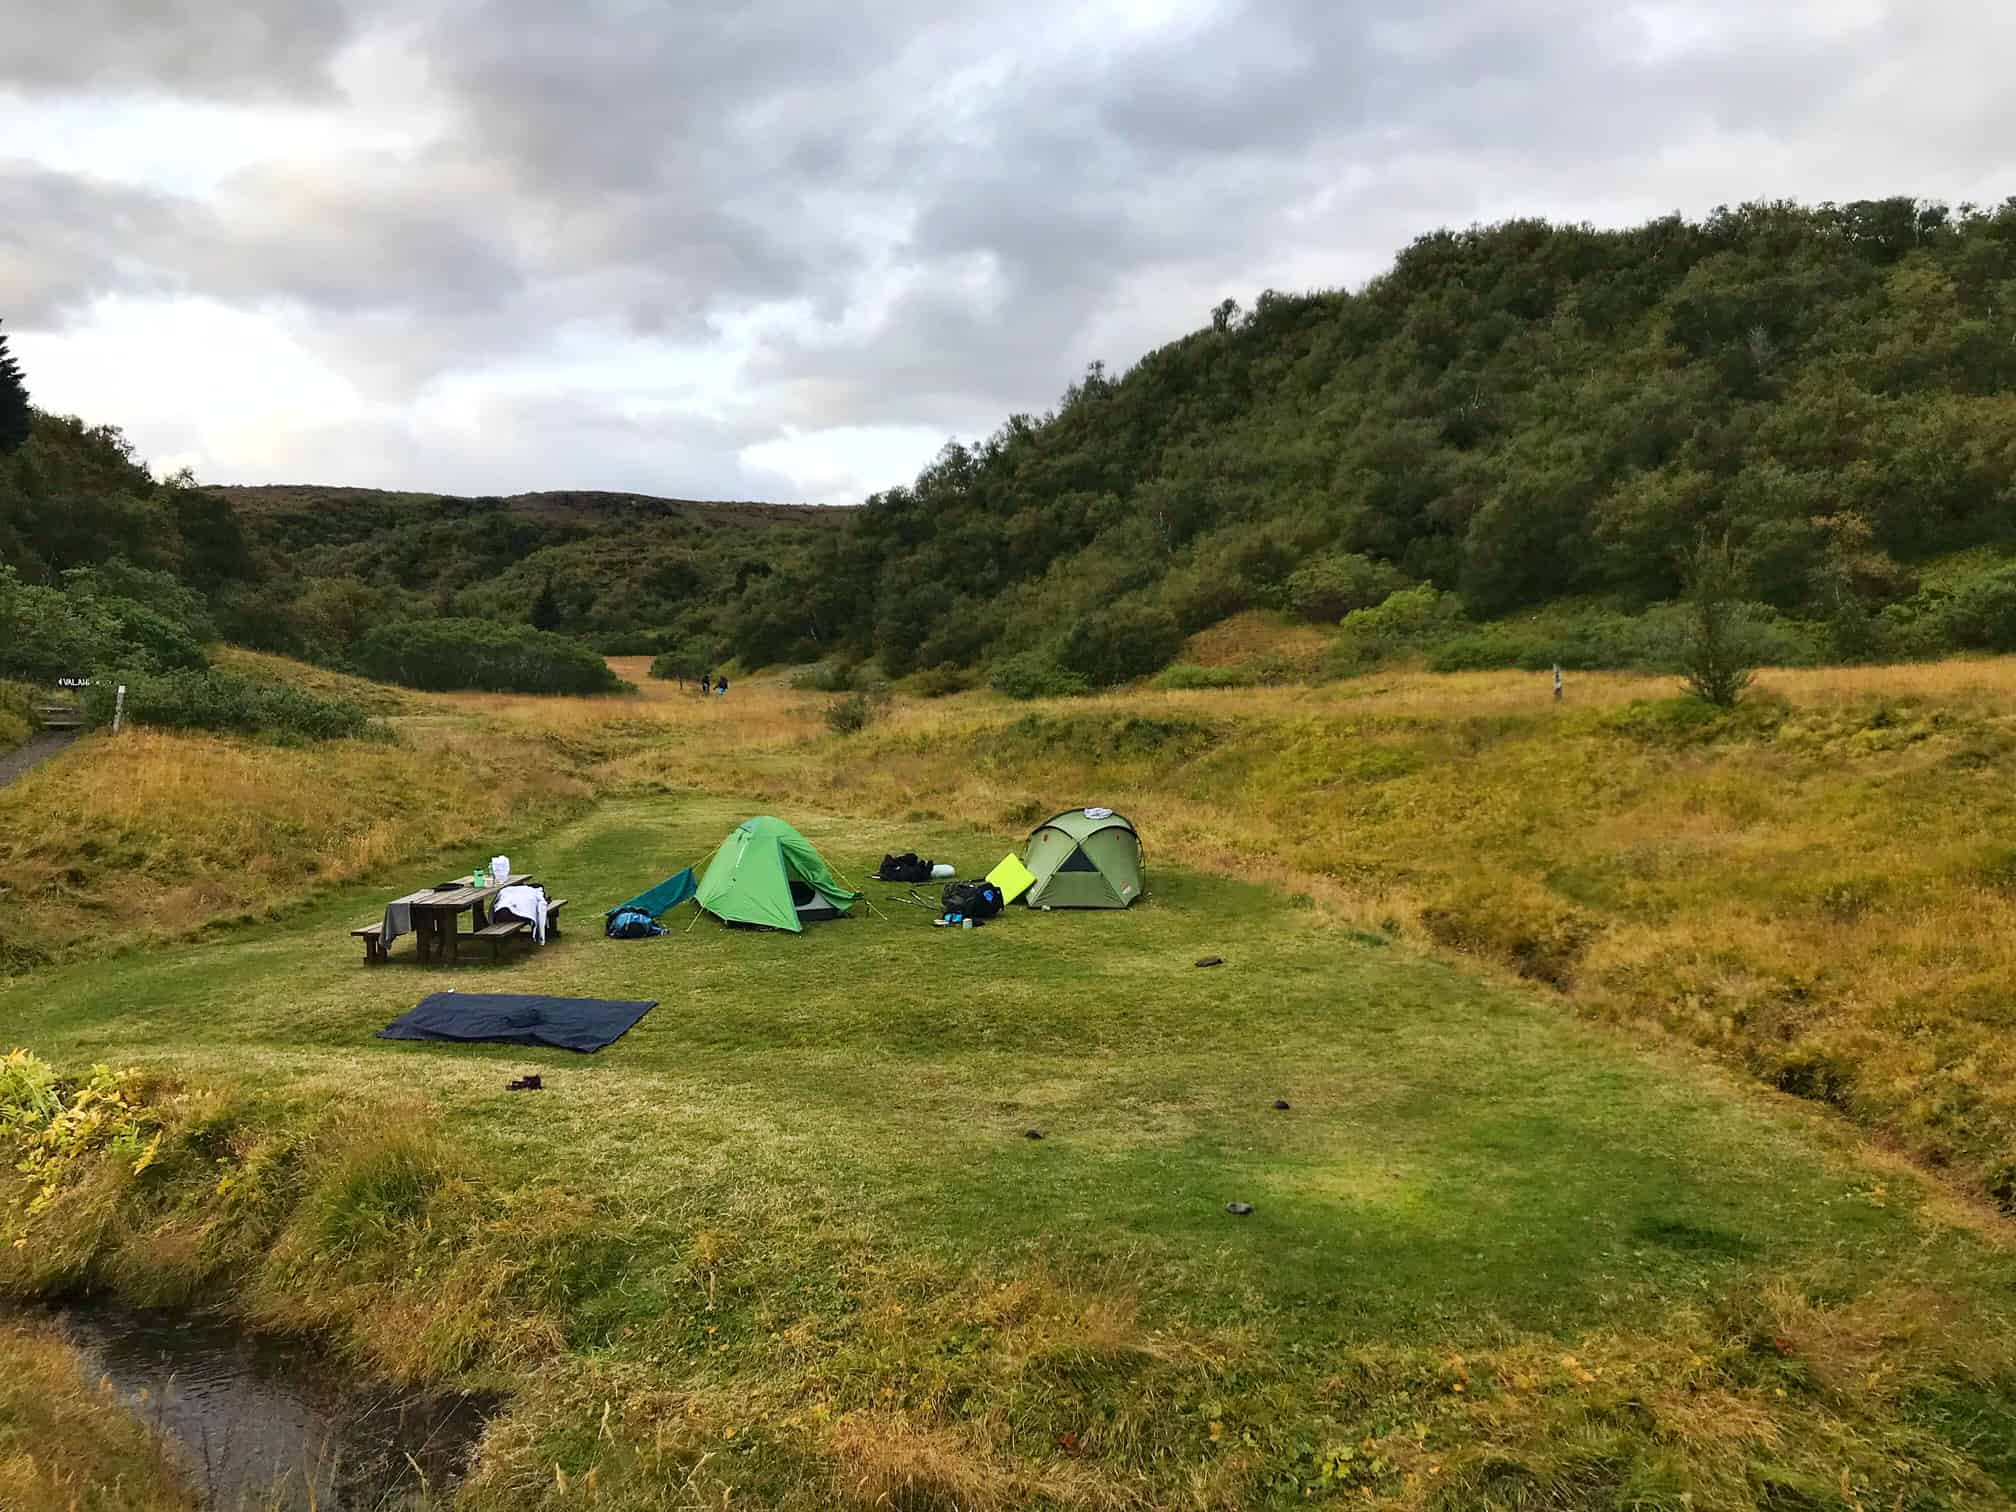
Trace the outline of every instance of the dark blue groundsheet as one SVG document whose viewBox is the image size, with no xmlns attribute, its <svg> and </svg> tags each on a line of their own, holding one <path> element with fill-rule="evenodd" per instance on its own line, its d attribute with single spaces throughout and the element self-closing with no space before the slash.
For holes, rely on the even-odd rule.
<svg viewBox="0 0 2016 1512">
<path fill-rule="evenodd" d="M 657 1002 L 509 994 L 442 992 L 429 995 L 410 1011 L 378 1033 L 380 1038 L 423 1041 L 494 1042 L 594 1052 L 622 1038 Z"/>
</svg>

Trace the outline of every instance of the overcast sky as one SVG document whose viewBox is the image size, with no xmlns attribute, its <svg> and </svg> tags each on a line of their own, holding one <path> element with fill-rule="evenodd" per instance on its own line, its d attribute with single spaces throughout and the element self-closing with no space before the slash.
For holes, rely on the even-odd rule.
<svg viewBox="0 0 2016 1512">
<path fill-rule="evenodd" d="M 1843 199 L 1897 193 L 1992 203 L 2016 192 L 2016 5 L 2006 0 L 1010 0 L 871 0 L 854 8 L 808 0 L 22 0 L 0 44 L 0 313 L 38 405 L 122 425 L 159 471 L 190 464 L 205 482 L 338 482 L 470 493 L 585 486 L 685 496 L 846 501 L 910 476 L 950 436 L 983 436 L 1013 410 L 1042 411 L 1093 357 L 1117 369 L 1198 324 L 1225 295 L 1361 284 L 1419 231 L 1525 214 L 1616 224 L 1752 198 Z"/>
</svg>

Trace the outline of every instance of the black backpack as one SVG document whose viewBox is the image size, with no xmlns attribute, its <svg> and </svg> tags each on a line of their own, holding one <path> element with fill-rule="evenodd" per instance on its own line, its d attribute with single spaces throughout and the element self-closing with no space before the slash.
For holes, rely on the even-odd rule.
<svg viewBox="0 0 2016 1512">
<path fill-rule="evenodd" d="M 945 886 L 942 897 L 944 910 L 948 914 L 954 913 L 977 919 L 991 918 L 999 914 L 1003 907 L 1003 896 L 998 887 L 986 880 L 973 881 L 954 881 Z"/>
<path fill-rule="evenodd" d="M 877 880 L 891 882 L 916 883 L 930 880 L 931 862 L 920 859 L 914 852 L 899 856 L 886 854 L 875 876 Z"/>
</svg>

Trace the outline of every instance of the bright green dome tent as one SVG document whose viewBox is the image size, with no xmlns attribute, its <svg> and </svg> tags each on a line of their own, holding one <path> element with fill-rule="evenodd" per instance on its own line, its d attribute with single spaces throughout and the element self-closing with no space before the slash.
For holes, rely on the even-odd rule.
<svg viewBox="0 0 2016 1512">
<path fill-rule="evenodd" d="M 1066 810 L 1041 824 L 1030 835 L 1024 862 L 1036 879 L 1023 897 L 1030 907 L 1128 908 L 1145 888 L 1145 866 L 1140 838 L 1129 820 L 1106 808 Z"/>
<path fill-rule="evenodd" d="M 708 863 L 694 898 L 702 909 L 723 920 L 801 932 L 804 921 L 838 918 L 860 895 L 840 885 L 812 845 L 790 825 L 774 817 L 760 816 L 745 820 L 727 836 Z"/>
</svg>

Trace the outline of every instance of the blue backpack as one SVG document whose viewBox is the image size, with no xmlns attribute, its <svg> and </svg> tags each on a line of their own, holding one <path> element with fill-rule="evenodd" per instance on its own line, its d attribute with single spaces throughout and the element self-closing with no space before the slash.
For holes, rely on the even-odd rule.
<svg viewBox="0 0 2016 1512">
<path fill-rule="evenodd" d="M 639 910 L 629 909 L 619 911 L 610 916 L 605 925 L 605 933 L 609 938 L 628 939 L 645 938 L 664 934 L 666 930 L 657 924 L 651 916 Z"/>
</svg>

